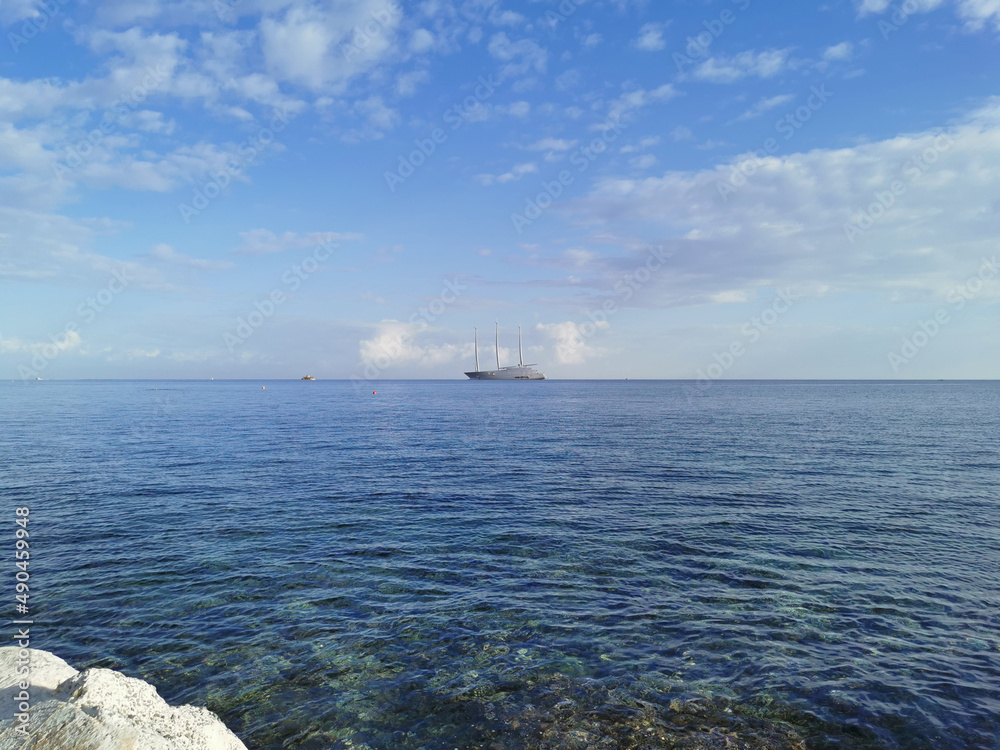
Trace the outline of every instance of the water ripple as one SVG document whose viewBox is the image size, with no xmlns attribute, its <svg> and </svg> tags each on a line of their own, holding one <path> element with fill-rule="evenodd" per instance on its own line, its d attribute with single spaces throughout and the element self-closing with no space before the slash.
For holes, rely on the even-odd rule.
<svg viewBox="0 0 1000 750">
<path fill-rule="evenodd" d="M 0 404 L 0 477 L 5 507 L 32 506 L 33 572 L 44 645 L 81 667 L 105 665 L 150 679 L 169 700 L 208 704 L 254 748 L 715 748 L 736 742 L 750 748 L 1000 748 L 1000 511 L 1000 386 L 993 383 L 718 383 L 691 401 L 680 383 L 386 383 L 376 398 L 359 394 L 347 383 L 177 383 L 154 391 L 147 382 L 6 384 Z"/>
</svg>

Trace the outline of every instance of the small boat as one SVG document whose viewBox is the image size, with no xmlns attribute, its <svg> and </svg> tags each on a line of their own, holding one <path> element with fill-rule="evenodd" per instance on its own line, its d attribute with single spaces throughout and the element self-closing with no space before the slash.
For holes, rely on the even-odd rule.
<svg viewBox="0 0 1000 750">
<path fill-rule="evenodd" d="M 308 375 L 305 376 L 300 379 L 303 381 L 313 381 L 317 380 L 313 377 L 314 376 Z"/>
</svg>

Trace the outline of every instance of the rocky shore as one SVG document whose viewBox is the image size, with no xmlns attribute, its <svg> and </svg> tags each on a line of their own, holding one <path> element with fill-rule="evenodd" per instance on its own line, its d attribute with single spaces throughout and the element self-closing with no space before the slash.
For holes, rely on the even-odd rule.
<svg viewBox="0 0 1000 750">
<path fill-rule="evenodd" d="M 168 705 L 148 683 L 108 669 L 90 669 L 79 672 L 57 656 L 41 650 L 14 647 L 0 647 L 0 750 L 246 750 L 245 746 L 213 713 L 202 707 Z M 24 672 L 30 664 L 30 678 Z"/>
</svg>

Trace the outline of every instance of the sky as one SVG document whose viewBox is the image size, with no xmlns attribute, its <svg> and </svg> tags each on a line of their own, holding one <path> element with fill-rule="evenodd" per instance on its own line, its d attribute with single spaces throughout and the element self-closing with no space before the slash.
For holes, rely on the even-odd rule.
<svg viewBox="0 0 1000 750">
<path fill-rule="evenodd" d="M 517 364 L 517 326 L 521 326 L 526 359 L 552 378 L 999 378 L 1000 370 L 1000 9 L 996 0 L 837 0 L 772 3 L 755 0 L 127 0 L 112 3 L 0 0 L 0 377 L 16 380 L 75 378 L 460 378 L 474 366 L 473 331 L 478 328 L 482 363 L 494 361 L 494 325 L 500 325 L 501 364 Z"/>
</svg>

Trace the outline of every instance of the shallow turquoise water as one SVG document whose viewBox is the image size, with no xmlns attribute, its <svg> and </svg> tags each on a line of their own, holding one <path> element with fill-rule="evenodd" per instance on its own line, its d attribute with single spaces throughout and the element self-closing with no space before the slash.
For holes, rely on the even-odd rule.
<svg viewBox="0 0 1000 750">
<path fill-rule="evenodd" d="M 376 396 L 341 382 L 169 382 L 20 382 L 0 386 L 0 490 L 10 527 L 17 504 L 32 508 L 34 642 L 78 666 L 109 666 L 151 680 L 170 701 L 203 703 L 220 714 L 251 748 L 724 747 L 723 732 L 763 747 L 931 748 L 1000 748 L 1000 383 L 716 383 L 702 392 L 673 382 L 383 382 Z"/>
</svg>

